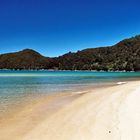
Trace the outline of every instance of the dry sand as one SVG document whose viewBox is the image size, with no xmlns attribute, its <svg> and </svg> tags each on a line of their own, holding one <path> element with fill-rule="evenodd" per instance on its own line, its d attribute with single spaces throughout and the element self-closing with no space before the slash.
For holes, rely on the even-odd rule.
<svg viewBox="0 0 140 140">
<path fill-rule="evenodd" d="M 87 93 L 79 94 L 73 95 L 75 94 L 53 96 L 41 99 L 37 102 L 29 104 L 12 115 L 9 115 L 8 118 L 2 118 L 0 125 L 0 140 L 140 140 L 140 81 L 131 82 L 119 84 L 115 86 L 99 88 Z"/>
</svg>

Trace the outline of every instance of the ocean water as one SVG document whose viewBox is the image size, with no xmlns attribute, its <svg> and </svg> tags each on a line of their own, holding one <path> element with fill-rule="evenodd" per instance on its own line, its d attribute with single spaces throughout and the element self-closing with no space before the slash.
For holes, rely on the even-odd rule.
<svg viewBox="0 0 140 140">
<path fill-rule="evenodd" d="M 22 100 L 27 99 L 34 96 L 37 97 L 37 96 L 41 96 L 49 94 L 65 92 L 75 92 L 80 91 L 87 88 L 93 88 L 97 86 L 101 86 L 105 84 L 115 83 L 121 81 L 125 81 L 135 79 L 140 79 L 140 72 L 102 72 L 82 71 L 18 71 L 0 70 L 0 111 L 5 111 L 10 106 L 15 105 L 19 105 L 21 101 Z"/>
</svg>

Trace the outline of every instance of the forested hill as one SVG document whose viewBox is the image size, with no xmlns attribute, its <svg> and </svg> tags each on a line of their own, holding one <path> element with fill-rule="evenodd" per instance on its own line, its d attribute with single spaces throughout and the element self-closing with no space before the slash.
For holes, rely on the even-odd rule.
<svg viewBox="0 0 140 140">
<path fill-rule="evenodd" d="M 61 56 L 55 58 L 51 58 L 45 57 L 34 51 L 29 49 L 14 53 L 4 54 L 0 55 L 0 69 L 49 69 L 70 70 L 96 70 L 115 71 L 119 70 L 120 71 L 124 70 L 129 71 L 140 71 L 140 36 L 136 36 L 122 41 L 115 45 L 110 47 L 94 48 L 87 49 L 73 53 L 70 52 Z"/>
<path fill-rule="evenodd" d="M 60 70 L 61 69 L 73 69 L 92 70 L 124 70 L 131 71 L 136 70 L 134 71 L 140 70 L 140 36 L 137 36 L 132 38 L 124 40 L 115 45 L 111 47 L 95 48 L 87 49 L 80 51 L 79 51 L 76 53 L 69 53 L 59 57 L 60 58 L 57 58 Z"/>
<path fill-rule="evenodd" d="M 29 49 L 25 49 L 25 50 L 14 53 L 12 53 L 4 54 L 0 55 L 0 69 L 20 69 L 18 70 L 25 69 L 44 69 L 48 68 L 49 64 L 49 63 L 51 60 L 52 59 L 43 56 L 37 52 L 33 50 Z"/>
</svg>

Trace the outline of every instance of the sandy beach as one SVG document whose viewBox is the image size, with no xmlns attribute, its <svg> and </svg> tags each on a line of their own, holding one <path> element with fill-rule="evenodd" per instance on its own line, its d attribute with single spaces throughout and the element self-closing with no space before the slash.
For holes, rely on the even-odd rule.
<svg viewBox="0 0 140 140">
<path fill-rule="evenodd" d="M 75 94 L 62 94 L 50 96 L 43 98 L 38 99 L 38 101 L 29 103 L 17 109 L 13 114 L 9 114 L 7 117 L 1 118 L 0 123 L 0 140 L 139 140 L 140 138 L 140 101 L 140 81 L 131 81 L 129 82 L 119 83 L 113 86 L 94 89 L 92 91 Z"/>
</svg>

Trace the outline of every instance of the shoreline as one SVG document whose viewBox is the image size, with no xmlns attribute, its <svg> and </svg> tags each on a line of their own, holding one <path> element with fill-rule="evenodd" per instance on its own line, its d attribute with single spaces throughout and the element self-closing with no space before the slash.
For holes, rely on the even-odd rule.
<svg viewBox="0 0 140 140">
<path fill-rule="evenodd" d="M 4 109 L 0 107 L 0 118 L 1 120 L 1 116 L 7 116 L 8 113 L 11 114 L 16 111 L 19 110 L 25 106 L 29 104 L 35 103 L 39 102 L 36 100 L 41 100 L 45 98 L 47 101 L 49 97 L 50 98 L 53 98 L 51 99 L 63 96 L 69 96 L 80 95 L 80 94 L 92 92 L 94 90 L 96 90 L 109 87 L 115 86 L 119 85 L 124 84 L 131 81 L 135 81 L 137 80 L 138 82 L 138 79 L 135 79 L 135 78 L 130 80 L 126 79 L 128 80 L 125 79 L 116 81 L 116 80 L 110 82 L 96 83 L 98 84 L 93 83 L 89 83 L 89 85 L 82 84 L 84 85 L 79 87 L 78 86 L 69 91 L 54 92 L 45 94 L 37 94 L 34 96 L 35 95 L 30 95 L 30 93 L 27 97 L 23 97 L 26 99 L 19 98 L 14 101 L 11 101 L 9 105 L 7 106 L 6 104 L 7 108 L 1 112 L 1 110 Z M 16 104 L 15 102 L 20 102 L 20 104 Z M 25 103 L 26 101 L 26 105 Z"/>
<path fill-rule="evenodd" d="M 79 92 L 71 94 L 67 93 L 51 95 L 46 96 L 46 98 L 40 97 L 37 101 L 28 103 L 17 109 L 17 111 L 3 119 L 0 124 L 0 139 L 4 140 L 8 140 L 12 139 L 17 140 L 44 140 L 48 139 L 55 140 L 75 140 L 79 139 L 98 140 L 113 140 L 111 139 L 122 140 L 132 140 L 132 136 L 136 134 L 136 140 L 140 138 L 139 134 L 131 133 L 130 125 L 134 125 L 129 123 L 131 117 L 131 122 L 138 121 L 140 111 L 139 111 L 137 106 L 140 106 L 138 100 L 140 97 L 139 93 L 140 91 L 140 81 L 126 81 L 128 82 L 105 87 L 95 88 L 86 92 Z M 140 126 L 138 122 L 138 126 L 134 124 L 135 133 Z M 137 104 L 134 102 L 136 98 Z M 126 116 L 129 120 L 125 119 Z M 138 110 L 138 113 L 134 112 Z M 130 138 L 128 135 L 132 135 Z M 135 105 L 133 109 L 133 104 Z M 127 112 L 126 114 L 123 112 Z M 122 139 L 119 137 L 123 137 Z M 135 120 L 132 119 L 135 118 Z"/>
<path fill-rule="evenodd" d="M 135 73 L 136 72 L 140 72 L 140 71 L 134 71 L 120 70 L 113 70 L 115 71 L 111 70 L 106 71 L 104 70 L 66 70 L 52 69 L 0 69 L 0 71 L 63 71 L 61 72 L 67 71 L 71 71 L 76 72 L 77 71 L 81 72 L 79 71 L 84 72 L 131 72 L 129 73 L 134 72 Z"/>
</svg>

